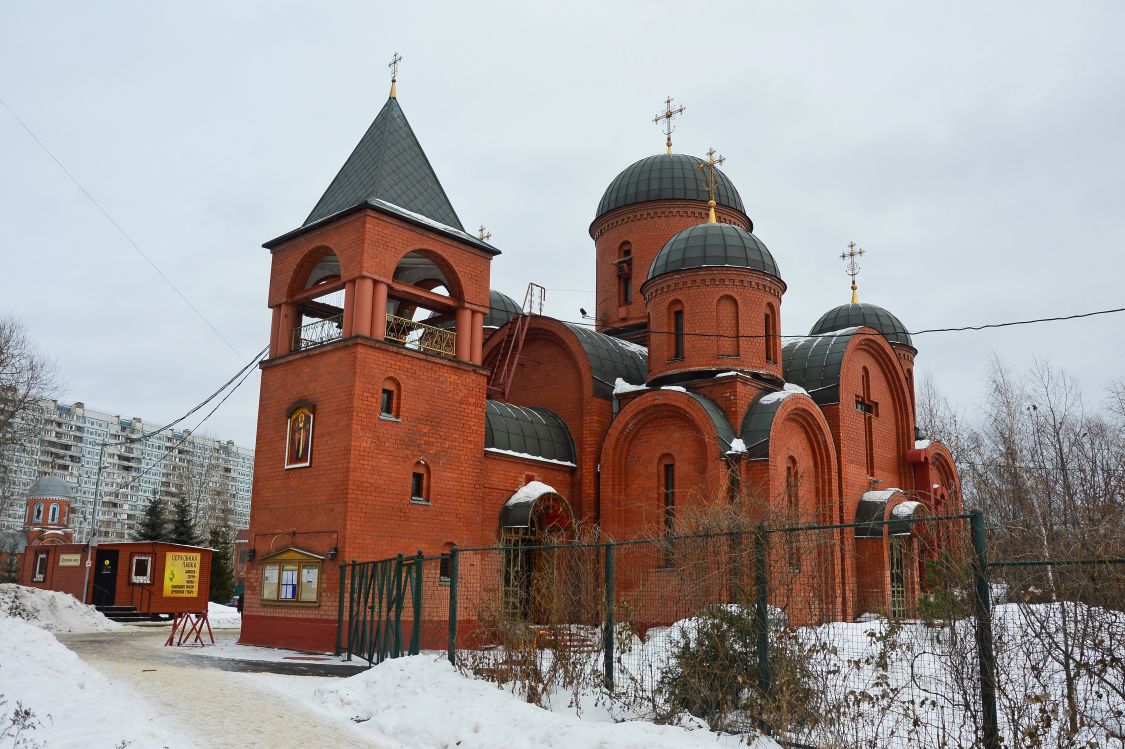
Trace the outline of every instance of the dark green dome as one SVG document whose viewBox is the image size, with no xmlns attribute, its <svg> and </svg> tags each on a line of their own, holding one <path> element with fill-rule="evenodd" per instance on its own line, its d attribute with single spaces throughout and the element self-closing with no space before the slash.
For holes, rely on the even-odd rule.
<svg viewBox="0 0 1125 749">
<path fill-rule="evenodd" d="M 697 157 L 684 154 L 662 154 L 641 159 L 628 167 L 615 177 L 606 190 L 599 204 L 595 221 L 607 213 L 621 207 L 655 200 L 693 200 L 706 203 L 709 199 L 705 170 L 699 168 L 705 161 Z M 736 188 L 724 173 L 716 169 L 716 203 L 746 214 L 744 206 Z"/>
<path fill-rule="evenodd" d="M 906 328 L 898 318 L 887 310 L 874 304 L 864 303 L 854 303 L 839 306 L 825 313 L 814 325 L 808 335 L 818 335 L 839 331 L 851 327 L 866 326 L 878 329 L 889 342 L 913 347 L 911 338 Z"/>
<path fill-rule="evenodd" d="M 756 236 L 734 225 L 718 223 L 703 223 L 680 231 L 667 242 L 654 259 L 649 269 L 648 280 L 670 273 L 682 270 L 705 267 L 727 267 L 744 268 L 763 272 L 781 280 L 780 272 L 776 263 L 768 249 Z"/>
<path fill-rule="evenodd" d="M 483 322 L 485 327 L 500 327 L 514 318 L 524 314 L 519 304 L 505 294 L 495 290 L 490 290 L 490 309 Z"/>
</svg>

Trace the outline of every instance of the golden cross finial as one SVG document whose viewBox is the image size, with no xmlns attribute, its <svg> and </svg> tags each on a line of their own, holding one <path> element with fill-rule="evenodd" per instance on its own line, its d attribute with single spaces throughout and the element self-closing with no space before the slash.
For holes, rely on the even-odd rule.
<svg viewBox="0 0 1125 749">
<path fill-rule="evenodd" d="M 851 278 L 852 304 L 858 303 L 857 285 L 855 279 L 861 268 L 857 258 L 864 255 L 865 251 L 853 242 L 848 243 L 848 252 L 841 253 L 840 257 L 845 263 L 845 271 Z"/>
<path fill-rule="evenodd" d="M 709 214 L 708 223 L 717 223 L 715 210 L 716 202 L 715 198 L 717 189 L 716 166 L 724 163 L 726 158 L 721 155 L 716 156 L 717 153 L 713 147 L 707 150 L 708 160 L 697 167 L 705 171 L 707 176 L 707 186 L 709 197 L 708 203 L 709 209 Z"/>
<path fill-rule="evenodd" d="M 672 155 L 672 141 L 671 137 L 674 127 L 672 121 L 675 116 L 681 114 L 685 111 L 685 107 L 681 105 L 675 108 L 672 107 L 673 98 L 669 95 L 665 101 L 665 108 L 664 112 L 654 117 L 653 122 L 659 124 L 663 119 L 666 138 L 667 154 Z"/>
<path fill-rule="evenodd" d="M 482 223 L 479 228 L 478 232 L 478 236 L 481 241 L 486 241 L 490 239 L 492 235 L 491 233 L 486 231 L 486 229 Z"/>
<path fill-rule="evenodd" d="M 396 88 L 398 64 L 404 59 L 396 52 L 395 52 L 390 63 L 386 66 L 391 69 L 392 75 L 390 97 L 392 98 L 396 98 Z"/>
</svg>

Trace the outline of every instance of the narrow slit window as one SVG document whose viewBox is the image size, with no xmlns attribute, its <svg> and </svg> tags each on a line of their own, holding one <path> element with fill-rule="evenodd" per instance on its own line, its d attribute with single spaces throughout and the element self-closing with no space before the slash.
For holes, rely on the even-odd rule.
<svg viewBox="0 0 1125 749">
<path fill-rule="evenodd" d="M 673 311 L 673 330 L 674 340 L 673 359 L 679 360 L 684 358 L 684 314 L 682 309 Z"/>
</svg>

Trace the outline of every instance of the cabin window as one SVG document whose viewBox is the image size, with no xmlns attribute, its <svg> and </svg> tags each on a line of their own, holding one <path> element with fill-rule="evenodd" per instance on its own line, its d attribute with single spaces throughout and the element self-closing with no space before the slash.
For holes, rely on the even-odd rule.
<svg viewBox="0 0 1125 749">
<path fill-rule="evenodd" d="M 317 603 L 319 599 L 319 582 L 321 565 L 319 561 L 283 560 L 275 562 L 263 563 L 262 568 L 262 600 L 286 603 Z"/>
<path fill-rule="evenodd" d="M 142 584 L 151 583 L 152 565 L 152 556 L 147 554 L 142 555 L 133 555 L 131 563 L 131 582 L 135 584 Z"/>
<path fill-rule="evenodd" d="M 44 581 L 48 564 L 49 554 L 48 552 L 41 552 L 36 555 L 34 572 L 32 580 L 35 582 L 40 582 Z"/>
</svg>

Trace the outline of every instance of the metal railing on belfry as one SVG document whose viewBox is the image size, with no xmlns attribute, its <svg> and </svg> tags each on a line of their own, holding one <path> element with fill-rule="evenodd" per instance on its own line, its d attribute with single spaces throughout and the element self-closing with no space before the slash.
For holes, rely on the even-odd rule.
<svg viewBox="0 0 1125 749">
<path fill-rule="evenodd" d="M 396 342 L 409 348 L 442 356 L 451 357 L 455 356 L 456 350 L 456 332 L 436 327 L 420 322 L 387 314 L 386 340 Z"/>
<path fill-rule="evenodd" d="M 327 318 L 296 328 L 292 332 L 291 350 L 296 352 L 324 344 L 342 337 L 343 323 L 343 314 Z"/>
</svg>

